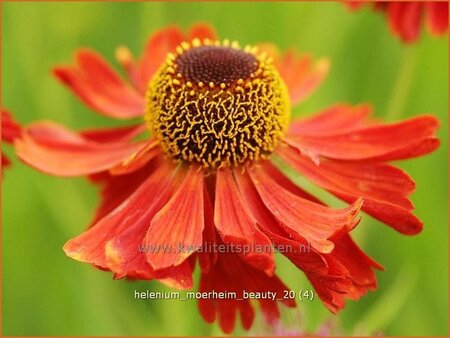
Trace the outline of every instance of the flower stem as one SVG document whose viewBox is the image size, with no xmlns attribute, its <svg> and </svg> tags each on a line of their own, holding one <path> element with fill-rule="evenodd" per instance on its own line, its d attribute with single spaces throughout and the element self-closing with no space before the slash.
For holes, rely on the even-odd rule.
<svg viewBox="0 0 450 338">
<path fill-rule="evenodd" d="M 405 49 L 402 64 L 398 72 L 397 79 L 394 85 L 391 98 L 387 106 L 387 113 L 385 119 L 390 121 L 399 119 L 403 113 L 404 107 L 413 81 L 414 75 L 415 66 L 417 57 L 417 50 L 416 46 L 410 46 Z"/>
</svg>

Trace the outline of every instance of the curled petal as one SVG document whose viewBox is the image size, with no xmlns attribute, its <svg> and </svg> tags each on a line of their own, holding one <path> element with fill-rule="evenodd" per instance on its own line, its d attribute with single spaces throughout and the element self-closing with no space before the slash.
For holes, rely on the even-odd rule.
<svg viewBox="0 0 450 338">
<path fill-rule="evenodd" d="M 203 172 L 193 165 L 191 165 L 185 174 L 180 185 L 168 202 L 153 218 L 144 240 L 144 245 L 150 247 L 156 248 L 164 244 L 170 250 L 159 250 L 155 252 L 147 252 L 147 259 L 149 263 L 153 268 L 158 269 L 179 265 L 200 247 L 202 243 L 202 234 L 204 227 L 204 223 Z"/>
<path fill-rule="evenodd" d="M 336 233 L 344 232 L 348 232 L 356 226 L 358 222 L 357 215 L 362 204 L 362 200 L 358 200 L 353 204 L 347 208 L 340 210 L 335 210 L 300 197 L 284 189 L 261 167 L 249 171 L 250 176 L 264 203 L 278 221 L 284 226 L 284 230 L 296 238 L 301 237 L 305 239 L 317 250 L 321 252 L 332 252 L 334 244 L 328 239 Z"/>
<path fill-rule="evenodd" d="M 372 111 L 371 107 L 368 105 L 353 106 L 345 104 L 339 104 L 330 107 L 319 113 L 307 118 L 302 119 L 298 119 L 292 122 L 289 128 L 288 134 L 293 137 L 303 135 L 311 135 L 333 134 L 366 126 L 368 123 L 368 118 Z"/>
<path fill-rule="evenodd" d="M 107 143 L 101 143 L 92 141 L 82 135 L 69 130 L 62 126 L 55 123 L 47 122 L 40 122 L 32 125 L 24 129 L 21 138 L 15 140 L 15 146 L 18 156 L 24 161 L 30 165 L 43 172 L 59 176 L 81 176 L 100 172 L 108 169 L 120 163 L 128 158 L 144 146 L 146 142 L 132 143 L 121 143 L 117 142 Z"/>
<path fill-rule="evenodd" d="M 144 112 L 144 97 L 140 94 L 132 87 L 124 82 L 111 68 L 103 58 L 95 52 L 88 50 L 80 50 L 76 56 L 77 66 L 61 66 L 54 69 L 53 74 L 73 91 L 84 103 L 93 109 L 107 116 L 120 119 L 127 119 L 142 116 Z"/>
<path fill-rule="evenodd" d="M 255 252 L 244 253 L 243 258 L 250 264 L 268 273 L 269 275 L 273 273 L 275 265 L 273 253 L 267 249 L 271 247 L 271 242 L 257 227 L 257 222 L 253 215 L 246 210 L 244 206 L 244 202 L 239 192 L 231 170 L 226 169 L 217 171 L 214 218 L 216 227 L 224 242 L 231 242 L 243 247 L 251 247 L 255 245 L 263 249 L 263 253 Z"/>
<path fill-rule="evenodd" d="M 296 104 L 302 101 L 314 91 L 322 82 L 328 73 L 330 65 L 329 60 L 325 59 L 321 59 L 313 63 L 309 56 L 296 56 L 293 51 L 287 51 L 276 64 L 281 76 L 287 85 L 292 104 Z"/>
<path fill-rule="evenodd" d="M 369 257 L 356 245 L 348 234 L 344 234 L 335 240 L 335 248 L 331 254 L 326 257 L 330 269 L 328 278 L 312 273 L 308 277 L 318 292 L 319 296 L 325 304 L 329 310 L 335 313 L 345 306 L 345 297 L 356 301 L 370 291 L 377 289 L 377 281 L 373 269 L 378 269 L 382 271 L 383 267 Z M 346 277 L 342 278 L 336 277 L 343 272 Z"/>
<path fill-rule="evenodd" d="M 277 153 L 289 164 L 307 177 L 316 184 L 322 187 L 338 197 L 350 203 L 361 197 L 364 199 L 362 210 L 391 226 L 398 231 L 405 234 L 416 234 L 422 230 L 422 222 L 410 212 L 413 206 L 407 197 L 414 189 L 414 183 L 410 177 L 398 168 L 385 164 L 341 163 L 343 162 L 321 161 L 318 165 L 292 148 L 288 147 L 279 147 Z"/>
<path fill-rule="evenodd" d="M 439 145 L 439 141 L 434 135 L 438 127 L 438 121 L 435 117 L 429 116 L 423 116 L 412 118 L 402 122 L 383 125 L 378 125 L 345 131 L 342 132 L 338 130 L 331 134 L 319 135 L 306 135 L 298 134 L 294 137 L 287 137 L 286 142 L 298 149 L 302 151 L 333 159 L 372 162 L 376 162 L 398 160 L 420 156 L 434 151 Z"/>
<path fill-rule="evenodd" d="M 335 313 L 344 307 L 346 298 L 354 300 L 358 299 L 369 291 L 376 289 L 377 285 L 376 279 L 373 269 L 382 269 L 382 267 L 362 252 L 356 245 L 347 233 L 332 239 L 336 246 L 330 254 L 322 254 L 315 251 L 314 249 L 308 250 L 301 246 L 297 241 L 269 232 L 267 233 L 277 246 L 282 246 L 291 250 L 285 250 L 284 255 L 294 264 L 303 271 L 315 289 L 318 295 L 324 304 L 331 312 Z"/>
<path fill-rule="evenodd" d="M 277 246 L 281 246 L 290 250 L 285 250 L 284 255 L 296 266 L 303 271 L 312 284 L 323 303 L 329 310 L 335 313 L 340 309 L 344 307 L 345 303 L 344 299 L 353 288 L 353 285 L 349 271 L 339 261 L 328 254 L 327 255 L 318 253 L 314 249 L 310 250 L 305 249 L 296 241 L 285 236 L 280 236 L 269 232 L 268 234 Z"/>
<path fill-rule="evenodd" d="M 355 286 L 359 286 L 364 287 L 365 290 L 354 290 L 357 291 L 367 291 L 367 288 L 374 290 L 377 285 L 375 275 L 371 267 L 379 270 L 383 270 L 383 266 L 382 266 L 368 256 L 358 247 L 349 234 L 345 234 L 335 239 L 333 239 L 335 243 L 335 249 L 331 255 L 344 265 L 351 275 L 354 282 Z M 357 294 L 356 298 L 358 298 L 363 294 Z"/>
</svg>

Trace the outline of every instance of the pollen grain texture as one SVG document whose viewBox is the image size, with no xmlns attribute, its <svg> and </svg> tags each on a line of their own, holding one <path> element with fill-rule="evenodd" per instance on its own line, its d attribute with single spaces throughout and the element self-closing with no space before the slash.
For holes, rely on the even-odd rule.
<svg viewBox="0 0 450 338">
<path fill-rule="evenodd" d="M 177 161 L 195 163 L 212 170 L 224 167 L 236 167 L 252 161 L 267 158 L 273 151 L 286 129 L 290 119 L 290 104 L 286 86 L 266 53 L 258 54 L 256 49 L 248 46 L 242 50 L 236 42 L 202 40 L 195 39 L 191 43 L 183 42 L 176 50 L 176 54 L 170 54 L 150 82 L 147 94 L 147 104 L 146 119 L 150 130 L 159 141 L 165 153 Z"/>
</svg>

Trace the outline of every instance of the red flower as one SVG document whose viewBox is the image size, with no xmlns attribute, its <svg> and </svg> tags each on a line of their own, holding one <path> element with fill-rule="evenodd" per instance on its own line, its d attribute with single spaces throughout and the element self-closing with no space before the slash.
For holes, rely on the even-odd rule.
<svg viewBox="0 0 450 338">
<path fill-rule="evenodd" d="M 446 33 L 448 29 L 448 2 L 372 2 L 371 4 L 374 8 L 383 12 L 386 14 L 392 33 L 400 38 L 405 42 L 410 43 L 416 41 L 419 37 L 422 25 L 424 20 L 430 33 L 434 35 L 442 35 Z M 362 5 L 369 2 L 364 1 L 352 1 L 347 4 L 352 8 L 358 8 Z"/>
<path fill-rule="evenodd" d="M 432 116 L 416 117 L 400 123 L 380 124 L 369 120 L 370 108 L 366 106 L 335 105 L 310 118 L 297 120 L 289 125 L 290 103 L 297 104 L 320 84 L 328 70 L 328 60 L 313 61 L 292 51 L 279 55 L 272 45 L 263 45 L 261 53 L 249 46 L 241 49 L 237 43 L 226 40 L 219 42 L 210 28 L 198 24 L 185 36 L 175 27 L 166 28 L 151 37 L 142 56 L 136 61 L 125 47 L 118 48 L 117 57 L 127 72 L 130 83 L 122 80 L 98 54 L 84 49 L 77 53 L 75 66 L 58 66 L 53 73 L 91 108 L 107 116 L 123 119 L 145 116 L 146 122 L 126 127 L 75 132 L 54 123 L 40 122 L 28 126 L 16 146 L 17 152 L 24 161 L 41 171 L 58 176 L 87 176 L 102 187 L 102 201 L 91 225 L 84 233 L 66 243 L 64 250 L 68 256 L 115 273 L 115 278 L 156 279 L 178 288 L 192 288 L 192 271 L 197 260 L 201 269 L 200 291 L 205 292 L 231 291 L 241 296 L 244 291 L 253 292 L 272 291 L 279 300 L 287 288 L 274 274 L 275 266 L 273 245 L 306 274 L 323 303 L 334 313 L 343 307 L 345 298 L 357 299 L 377 286 L 373 268 L 382 269 L 358 248 L 348 234 L 359 222 L 358 213 L 361 209 L 404 234 L 417 234 L 422 228 L 422 223 L 411 212 L 413 208 L 408 197 L 414 189 L 414 182 L 405 172 L 385 162 L 420 156 L 435 150 L 440 142 L 434 136 L 438 123 Z M 240 313 L 244 328 L 250 328 L 253 318 L 253 308 L 248 300 L 210 298 L 199 301 L 200 312 L 209 323 L 218 318 L 223 331 L 233 330 L 236 314 Z M 332 209 L 294 184 L 272 161 L 276 155 L 312 181 L 350 204 L 345 209 Z M 261 300 L 260 305 L 268 321 L 274 321 L 279 315 L 276 300 Z M 146 132 L 149 128 L 152 136 L 134 141 L 136 136 Z M 286 305 L 293 306 L 293 300 L 283 300 Z"/>
<path fill-rule="evenodd" d="M 6 110 L 1 110 L 1 140 L 7 143 L 11 144 L 14 140 L 20 136 L 21 128 L 19 124 L 15 121 L 13 119 L 10 113 Z M 2 168 L 11 165 L 10 161 L 2 152 L 1 157 Z"/>
</svg>

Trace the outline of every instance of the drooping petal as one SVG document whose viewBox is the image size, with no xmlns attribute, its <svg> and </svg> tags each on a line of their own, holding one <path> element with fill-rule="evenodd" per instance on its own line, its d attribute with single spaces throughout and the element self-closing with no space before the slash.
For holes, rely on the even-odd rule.
<svg viewBox="0 0 450 338">
<path fill-rule="evenodd" d="M 322 82 L 328 73 L 330 64 L 328 59 L 321 59 L 314 63 L 308 55 L 299 56 L 295 55 L 293 51 L 287 51 L 276 63 L 277 68 L 279 71 L 281 76 L 287 85 L 292 104 L 294 105 L 299 103 L 312 93 Z"/>
<path fill-rule="evenodd" d="M 129 126 L 113 128 L 100 128 L 84 130 L 80 132 L 83 137 L 96 142 L 102 143 L 117 142 L 121 143 L 124 142 L 128 142 L 146 130 L 146 124 L 140 123 L 138 124 Z"/>
<path fill-rule="evenodd" d="M 305 135 L 320 135 L 341 132 L 365 126 L 368 122 L 368 117 L 371 113 L 372 109 L 369 105 L 363 105 L 353 106 L 346 104 L 339 104 L 330 107 L 321 112 L 310 117 L 296 120 L 292 122 L 289 128 L 288 134 L 292 136 Z"/>
<path fill-rule="evenodd" d="M 329 254 L 320 254 L 312 248 L 309 250 L 303 247 L 296 241 L 285 236 L 281 236 L 268 232 L 268 234 L 277 246 L 285 248 L 284 255 L 307 276 L 325 306 L 331 311 L 335 313 L 345 305 L 344 299 L 353 288 L 351 277 L 348 270 L 336 259 Z"/>
<path fill-rule="evenodd" d="M 205 178 L 204 197 L 204 215 L 205 225 L 202 236 L 203 240 L 203 243 L 207 248 L 213 246 L 217 241 L 217 234 L 214 222 L 214 214 L 212 198 L 210 195 L 206 186 L 208 184 L 207 179 L 209 178 Z M 212 266 L 216 263 L 219 253 L 215 250 L 204 250 L 197 254 L 199 265 L 202 271 L 209 272 Z"/>
<path fill-rule="evenodd" d="M 144 96 L 140 94 L 132 87 L 126 83 L 118 76 L 101 56 L 90 50 L 80 50 L 76 55 L 77 66 L 64 66 L 56 67 L 53 72 L 56 77 L 60 80 L 80 98 L 83 102 L 94 110 L 107 116 L 120 119 L 127 119 L 142 116 L 144 113 Z"/>
<path fill-rule="evenodd" d="M 445 34 L 448 29 L 448 2 L 428 2 L 424 4 L 427 8 L 427 24 L 429 29 L 432 34 L 439 35 Z"/>
<path fill-rule="evenodd" d="M 351 203 L 361 197 L 364 199 L 362 210 L 389 225 L 398 231 L 405 234 L 414 234 L 420 232 L 422 228 L 422 222 L 411 213 L 412 205 L 407 197 L 414 190 L 414 183 L 410 177 L 401 170 L 386 164 L 379 164 L 347 163 L 327 161 L 322 161 L 318 164 L 313 163 L 312 160 L 290 147 L 279 147 L 277 153 L 290 165 L 303 174 L 316 184 L 322 187 L 347 202 Z"/>
<path fill-rule="evenodd" d="M 112 175 L 107 171 L 94 174 L 89 176 L 90 181 L 100 186 L 101 190 L 101 199 L 100 204 L 97 208 L 91 224 L 92 225 L 96 224 L 99 220 L 108 214 L 121 204 L 132 194 L 133 194 L 142 183 L 157 170 L 157 168 L 160 163 L 157 158 L 150 161 L 142 168 L 133 172 L 121 175 Z"/>
<path fill-rule="evenodd" d="M 362 200 L 358 200 L 353 204 L 347 208 L 339 210 L 329 208 L 325 206 L 300 197 L 285 189 L 275 181 L 264 169 L 264 167 L 249 169 L 250 176 L 264 203 L 278 221 L 284 226 L 284 230 L 294 237 L 301 237 L 310 242 L 312 247 L 321 252 L 332 252 L 334 245 L 329 239 L 333 235 L 342 231 L 347 232 L 354 228 L 358 222 L 357 215 L 362 204 Z"/>
<path fill-rule="evenodd" d="M 302 270 L 307 271 L 326 271 L 326 263 L 322 256 L 313 250 L 311 250 L 311 246 L 306 240 L 301 237 L 296 237 L 296 241 L 294 246 L 290 246 L 289 243 L 284 242 L 283 238 L 291 237 L 282 229 L 272 213 L 267 209 L 253 184 L 251 179 L 247 173 L 237 174 L 236 172 L 236 178 L 240 192 L 245 202 L 245 206 L 257 220 L 259 228 L 269 237 L 277 250 L 281 253 L 283 253 L 287 250 L 291 251 L 291 253 L 298 253 L 299 255 L 298 259 L 301 261 Z"/>
<path fill-rule="evenodd" d="M 219 233 L 225 243 L 234 243 L 242 249 L 250 252 L 243 252 L 243 258 L 250 264 L 266 272 L 270 275 L 274 272 L 275 264 L 270 240 L 257 228 L 257 222 L 253 215 L 246 210 L 244 206 L 244 202 L 238 190 L 231 170 L 226 169 L 217 171 L 214 217 L 214 222 Z"/>
<path fill-rule="evenodd" d="M 287 306 L 291 307 L 295 307 L 295 301 L 291 299 L 283 299 L 284 292 L 289 290 L 281 281 L 277 276 L 269 276 L 260 270 L 252 266 L 247 264 L 236 254 L 226 253 L 219 255 L 217 263 L 212 268 L 210 272 L 201 274 L 199 292 L 234 292 L 237 297 L 228 299 L 217 299 L 212 297 L 208 297 L 200 299 L 198 304 L 201 315 L 206 321 L 211 323 L 215 320 L 217 315 L 221 328 L 225 333 L 229 333 L 234 329 L 237 312 L 241 313 L 241 319 L 244 329 L 248 329 L 252 324 L 254 317 L 254 312 L 250 300 L 243 297 L 243 292 L 274 292 L 276 301 L 259 299 L 259 302 L 266 321 L 273 324 L 280 316 L 277 304 L 279 300 Z"/>
<path fill-rule="evenodd" d="M 270 161 L 266 161 L 261 163 L 264 168 L 264 170 L 269 176 L 273 178 L 274 181 L 285 189 L 294 194 L 302 198 L 319 204 L 323 204 L 319 199 L 307 192 L 294 183 L 284 174 Z"/>
<path fill-rule="evenodd" d="M 147 252 L 147 259 L 149 263 L 153 268 L 158 269 L 179 265 L 198 249 L 202 243 L 202 234 L 204 227 L 204 200 L 203 195 L 204 183 L 203 179 L 204 173 L 192 164 L 187 171 L 181 183 L 173 195 L 168 202 L 153 218 L 144 240 L 144 245 L 155 248 L 159 246 L 164 245 L 170 249 L 165 252 L 161 251 L 153 252 Z"/>
<path fill-rule="evenodd" d="M 146 145 L 146 142 L 130 143 L 120 143 L 116 142 L 106 143 L 101 143 L 92 141 L 78 133 L 71 131 L 60 125 L 50 122 L 36 123 L 24 129 L 21 138 L 15 140 L 15 145 L 16 151 L 19 157 L 28 164 L 43 172 L 59 176 L 81 176 L 95 173 L 107 170 L 125 160 Z"/>
<path fill-rule="evenodd" d="M 439 146 L 439 140 L 435 137 L 435 133 L 438 127 L 438 120 L 432 116 L 420 116 L 396 123 L 372 126 L 344 131 L 342 132 L 338 130 L 333 133 L 320 135 L 309 135 L 297 133 L 294 137 L 286 137 L 286 142 L 302 151 L 333 159 L 372 162 L 376 162 L 398 160 L 420 156 L 431 152 Z"/>
<path fill-rule="evenodd" d="M 173 175 L 174 166 L 166 161 L 161 160 L 154 163 L 154 170 L 139 186 L 136 190 L 117 207 L 107 214 L 85 232 L 66 243 L 64 249 L 67 255 L 74 259 L 92 264 L 103 269 L 111 269 L 117 276 L 144 279 L 161 279 L 172 286 L 180 288 L 189 288 L 192 284 L 189 265 L 185 265 L 173 268 L 156 271 L 147 263 L 147 251 L 151 249 L 147 247 L 143 241 L 151 220 L 162 207 L 166 204 L 174 190 L 178 177 Z"/>
<path fill-rule="evenodd" d="M 335 249 L 332 253 L 332 256 L 337 259 L 340 263 L 344 265 L 349 272 L 355 285 L 354 295 L 356 299 L 360 297 L 368 291 L 366 290 L 375 290 L 377 286 L 376 278 L 372 268 L 383 270 L 383 266 L 382 266 L 368 256 L 358 247 L 349 234 L 345 234 L 333 240 L 335 244 Z"/>
<path fill-rule="evenodd" d="M 126 229 L 113 237 L 106 243 L 105 250 L 106 263 L 109 269 L 117 274 L 117 275 L 140 279 L 157 279 L 169 286 L 181 289 L 190 289 L 193 285 L 192 275 L 193 267 L 187 259 L 177 266 L 172 266 L 157 270 L 150 266 L 147 259 L 147 254 L 152 251 L 154 252 L 167 250 L 163 243 L 160 247 L 150 247 L 144 243 L 145 236 L 149 227 L 149 222 L 161 207 L 163 201 L 167 201 L 170 198 L 169 193 L 173 188 L 167 178 L 163 178 L 166 182 L 164 187 L 157 193 L 162 196 L 151 199 L 147 199 L 147 205 L 143 206 L 144 214 Z M 146 188 L 153 188 L 148 186 Z M 166 175 L 168 174 L 166 169 Z"/>
</svg>

